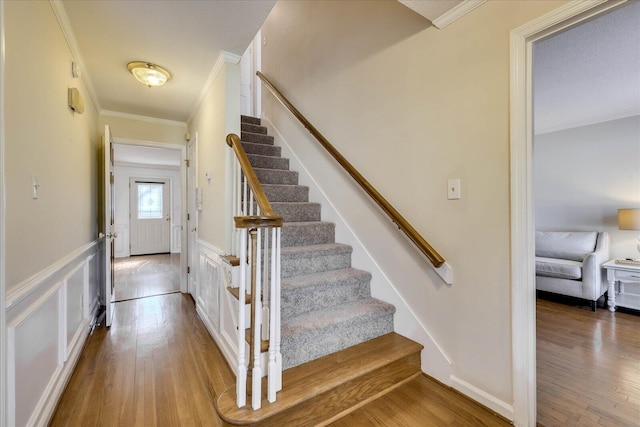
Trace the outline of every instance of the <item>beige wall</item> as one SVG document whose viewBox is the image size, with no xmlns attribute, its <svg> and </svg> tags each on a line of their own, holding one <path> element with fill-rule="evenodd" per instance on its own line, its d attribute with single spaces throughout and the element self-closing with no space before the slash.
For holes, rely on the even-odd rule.
<svg viewBox="0 0 640 427">
<path fill-rule="evenodd" d="M 6 218 L 6 281 L 8 294 L 19 284 L 97 237 L 97 174 L 99 137 L 97 133 L 97 112 L 81 79 L 72 79 L 71 70 L 72 56 L 49 2 L 5 2 L 6 67 L 5 110 L 5 164 L 7 213 Z M 67 87 L 78 87 L 85 101 L 85 111 L 83 115 L 74 114 L 67 106 Z M 37 176 L 40 186 L 38 200 L 31 198 L 32 176 Z"/>
<path fill-rule="evenodd" d="M 203 209 L 199 212 L 198 223 L 198 238 L 224 251 L 229 252 L 231 239 L 230 196 L 228 185 L 230 181 L 230 150 L 225 141 L 226 135 L 231 132 L 240 134 L 240 65 L 224 62 L 201 104 L 188 125 L 193 139 L 197 133 L 198 143 L 198 169 L 197 185 L 203 189 Z M 208 172 L 211 180 L 204 178 Z"/>
<path fill-rule="evenodd" d="M 185 136 L 187 128 L 185 123 L 175 122 L 138 116 L 121 114 L 112 114 L 102 112 L 99 117 L 100 134 L 104 133 L 104 125 L 109 125 L 111 130 L 112 135 L 116 140 L 121 139 L 128 139 L 173 144 L 186 144 Z"/>
<path fill-rule="evenodd" d="M 263 70 L 291 101 L 445 257 L 455 271 L 454 285 L 446 287 L 410 245 L 346 177 L 270 95 L 263 96 L 263 113 L 278 129 L 421 322 L 427 328 L 451 360 L 453 383 L 466 383 L 510 406 L 512 402 L 511 357 L 509 202 L 509 31 L 565 3 L 552 1 L 490 1 L 444 29 L 431 28 L 426 20 L 395 1 L 361 1 L 355 2 L 299 1 L 277 3 L 261 31 L 266 43 L 262 50 Z M 462 200 L 447 201 L 447 179 L 461 178 Z"/>
</svg>

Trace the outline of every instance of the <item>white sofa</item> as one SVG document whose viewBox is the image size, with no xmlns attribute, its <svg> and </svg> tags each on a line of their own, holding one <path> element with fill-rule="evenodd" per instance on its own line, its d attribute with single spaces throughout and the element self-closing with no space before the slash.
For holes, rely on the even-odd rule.
<svg viewBox="0 0 640 427">
<path fill-rule="evenodd" d="M 536 290 L 574 297 L 590 301 L 592 309 L 595 312 L 597 300 L 608 290 L 605 270 L 600 266 L 609 260 L 609 237 L 607 232 L 588 231 L 590 232 L 536 231 L 535 241 L 536 255 Z"/>
</svg>

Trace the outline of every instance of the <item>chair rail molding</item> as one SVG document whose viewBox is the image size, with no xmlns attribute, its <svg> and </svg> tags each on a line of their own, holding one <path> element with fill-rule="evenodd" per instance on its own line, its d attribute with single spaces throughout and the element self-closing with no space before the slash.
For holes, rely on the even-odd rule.
<svg viewBox="0 0 640 427">
<path fill-rule="evenodd" d="M 536 426 L 536 324 L 534 257 L 534 241 L 532 159 L 532 46 L 535 41 L 599 14 L 626 1 L 586 0 L 575 0 L 511 31 L 510 36 L 510 135 L 511 247 L 512 343 L 513 422 L 518 427 Z"/>
</svg>

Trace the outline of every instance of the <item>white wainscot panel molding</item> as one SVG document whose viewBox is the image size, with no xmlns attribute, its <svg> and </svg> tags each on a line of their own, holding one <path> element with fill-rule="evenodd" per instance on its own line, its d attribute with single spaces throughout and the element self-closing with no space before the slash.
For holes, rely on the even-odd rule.
<svg viewBox="0 0 640 427">
<path fill-rule="evenodd" d="M 221 250 L 202 241 L 197 241 L 198 257 L 196 283 L 196 309 L 200 317 L 225 357 L 231 368 L 235 371 L 237 355 L 237 348 L 236 323 L 233 318 L 237 312 L 237 303 L 232 295 L 225 288 L 231 284 L 226 282 L 232 278 L 232 274 L 227 263 L 222 258 L 224 254 Z"/>
<path fill-rule="evenodd" d="M 7 362 L 7 418 L 9 426 L 36 426 L 47 425 L 76 363 L 88 334 L 89 326 L 94 323 L 99 305 L 100 271 L 101 257 L 97 256 L 100 246 L 97 241 L 83 246 L 18 286 L 16 290 L 8 295 Z"/>
</svg>

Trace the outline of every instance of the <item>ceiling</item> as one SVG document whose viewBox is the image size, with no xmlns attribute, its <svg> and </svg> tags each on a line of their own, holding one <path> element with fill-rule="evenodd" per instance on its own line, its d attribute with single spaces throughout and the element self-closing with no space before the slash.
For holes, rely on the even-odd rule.
<svg viewBox="0 0 640 427">
<path fill-rule="evenodd" d="M 633 1 L 621 7 L 566 31 L 535 43 L 533 60 L 534 132 L 539 134 L 622 118 L 640 114 L 640 1 Z"/>
<path fill-rule="evenodd" d="M 69 26 L 65 29 L 69 39 L 69 31 L 78 51 L 73 53 L 81 63 L 83 73 L 98 109 L 185 122 L 197 105 L 202 91 L 221 51 L 241 55 L 249 45 L 275 3 L 275 0 L 191 1 L 146 1 L 93 1 L 62 0 L 52 2 L 56 11 Z M 127 63 L 135 60 L 152 62 L 167 68 L 174 76 L 164 87 L 149 88 L 135 81 L 126 69 Z"/>
</svg>

